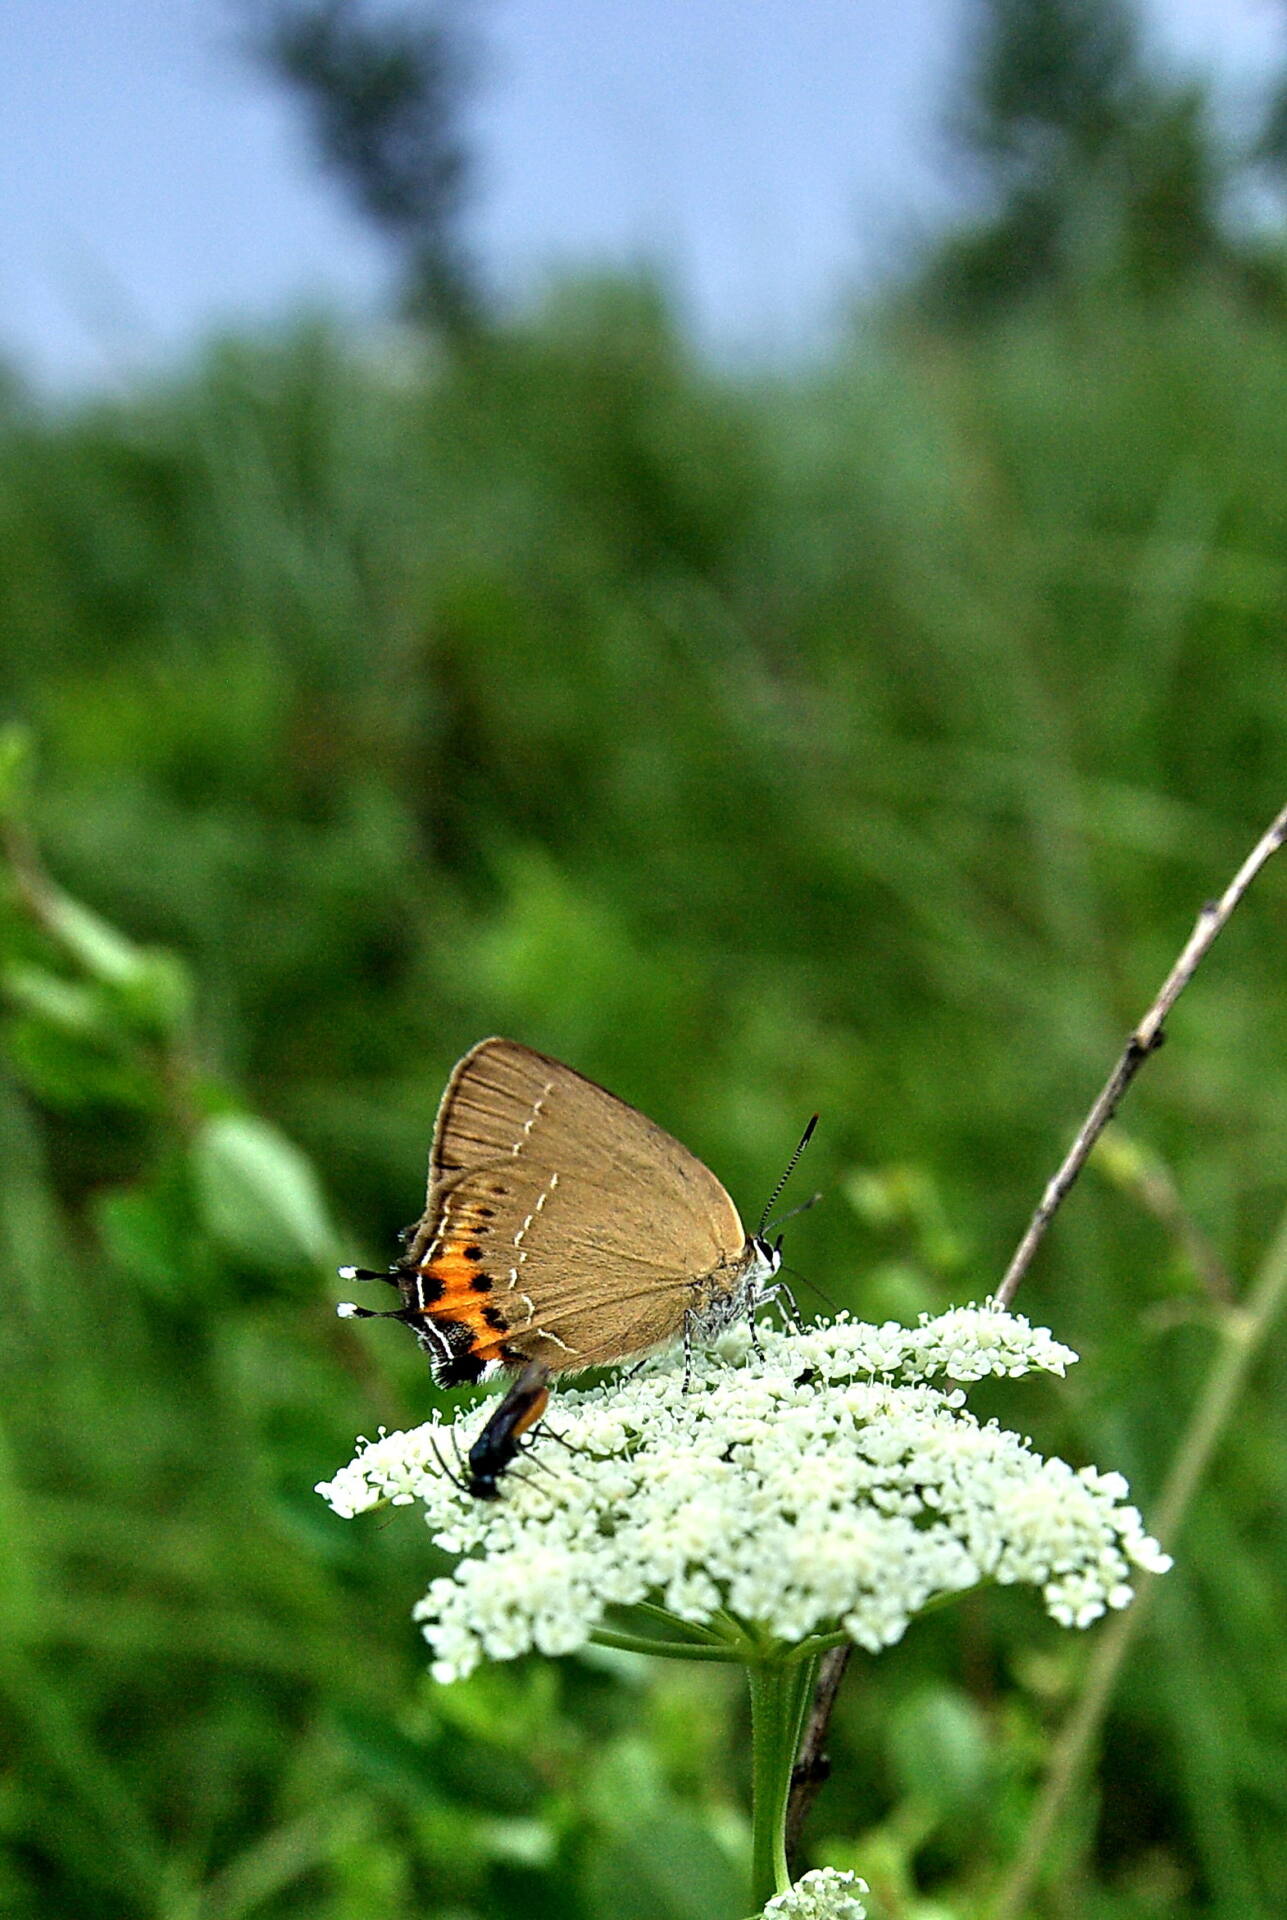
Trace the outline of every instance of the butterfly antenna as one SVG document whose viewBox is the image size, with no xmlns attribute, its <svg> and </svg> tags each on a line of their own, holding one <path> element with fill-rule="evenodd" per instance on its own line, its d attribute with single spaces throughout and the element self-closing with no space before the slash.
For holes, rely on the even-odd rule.
<svg viewBox="0 0 1287 1920">
<path fill-rule="evenodd" d="M 763 1212 L 756 1236 L 761 1237 L 775 1205 L 810 1139 L 818 1122 L 819 1116 L 816 1112 L 808 1123 L 787 1167 L 774 1188 Z"/>
<path fill-rule="evenodd" d="M 814 1193 L 810 1198 L 780 1216 L 774 1218 L 766 1223 L 762 1231 L 767 1232 L 772 1228 L 780 1227 L 793 1218 L 809 1210 L 823 1199 L 823 1193 L 819 1191 Z"/>
</svg>

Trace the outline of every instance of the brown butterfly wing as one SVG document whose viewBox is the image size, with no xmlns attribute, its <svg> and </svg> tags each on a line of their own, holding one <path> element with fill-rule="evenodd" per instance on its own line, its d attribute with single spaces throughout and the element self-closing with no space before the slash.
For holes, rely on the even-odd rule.
<svg viewBox="0 0 1287 1920">
<path fill-rule="evenodd" d="M 473 1353 L 512 1364 L 536 1358 L 555 1371 L 604 1363 L 678 1335 L 695 1279 L 730 1265 L 744 1253 L 745 1233 L 733 1203 L 714 1175 L 674 1138 L 625 1102 L 561 1063 L 505 1039 L 480 1042 L 458 1065 L 442 1098 L 431 1152 L 428 1203 L 407 1257 L 443 1289 L 429 1310 L 436 1319 L 453 1318 L 452 1339 L 463 1337 L 462 1318 L 476 1332 Z"/>
</svg>

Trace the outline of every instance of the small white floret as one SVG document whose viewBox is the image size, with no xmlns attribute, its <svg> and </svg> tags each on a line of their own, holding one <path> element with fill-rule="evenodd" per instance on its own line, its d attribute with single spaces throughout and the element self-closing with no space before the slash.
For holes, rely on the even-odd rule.
<svg viewBox="0 0 1287 1920">
<path fill-rule="evenodd" d="M 763 1911 L 763 1920 L 866 1920 L 866 1907 L 856 1895 L 869 1891 L 867 1883 L 849 1872 L 832 1869 L 817 1869 L 807 1873 L 786 1892 L 770 1899 Z"/>
</svg>

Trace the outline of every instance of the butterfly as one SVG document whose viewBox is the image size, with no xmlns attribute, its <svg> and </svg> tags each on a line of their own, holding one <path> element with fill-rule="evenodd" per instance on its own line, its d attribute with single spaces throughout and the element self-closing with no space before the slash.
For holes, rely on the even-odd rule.
<svg viewBox="0 0 1287 1920">
<path fill-rule="evenodd" d="M 551 1375 L 617 1362 L 678 1340 L 711 1339 L 775 1295 L 781 1248 L 764 1238 L 764 1225 L 817 1120 L 814 1115 L 754 1234 L 748 1235 L 725 1188 L 695 1155 L 643 1114 L 571 1067 L 512 1040 L 490 1037 L 472 1048 L 452 1071 L 439 1108 L 431 1146 L 426 1210 L 408 1234 L 403 1255 L 384 1274 L 347 1266 L 340 1277 L 388 1280 L 400 1288 L 402 1306 L 385 1315 L 346 1302 L 338 1311 L 345 1316 L 395 1318 L 413 1328 L 442 1387 L 472 1383 L 497 1368 L 518 1371 L 535 1364 Z"/>
</svg>

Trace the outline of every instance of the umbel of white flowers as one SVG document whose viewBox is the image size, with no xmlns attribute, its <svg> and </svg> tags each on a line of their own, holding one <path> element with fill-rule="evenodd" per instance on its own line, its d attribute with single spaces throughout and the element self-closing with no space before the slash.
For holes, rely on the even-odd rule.
<svg viewBox="0 0 1287 1920">
<path fill-rule="evenodd" d="M 867 1883 L 850 1872 L 833 1869 L 817 1869 L 807 1873 L 788 1890 L 770 1899 L 763 1911 L 763 1920 L 866 1920 L 866 1908 L 856 1893 L 868 1891 Z"/>
<path fill-rule="evenodd" d="M 530 1450 L 503 1475 L 499 1500 L 476 1500 L 443 1469 L 477 1437 L 490 1406 L 362 1443 L 356 1458 L 317 1490 L 345 1518 L 383 1504 L 422 1503 L 435 1540 L 458 1558 L 453 1573 L 434 1580 L 416 1609 L 440 1681 L 467 1676 L 481 1661 L 573 1652 L 594 1638 L 609 1608 L 649 1602 L 698 1634 L 738 1629 L 764 1650 L 823 1646 L 844 1635 L 871 1652 L 893 1643 L 928 1604 L 985 1582 L 1034 1584 L 1055 1621 L 1080 1628 L 1130 1601 L 1132 1569 L 1165 1570 L 1171 1562 L 1145 1530 L 1122 1476 L 1041 1456 L 1019 1435 L 967 1411 L 962 1383 L 1038 1370 L 1061 1375 L 1077 1356 L 1023 1318 L 987 1306 L 958 1308 L 914 1326 L 857 1324 L 847 1317 L 790 1334 L 760 1329 L 758 1352 L 740 1328 L 714 1353 L 694 1355 L 688 1391 L 679 1355 L 656 1357 L 632 1378 L 558 1394 L 547 1421 L 565 1445 L 538 1431 Z"/>
</svg>

